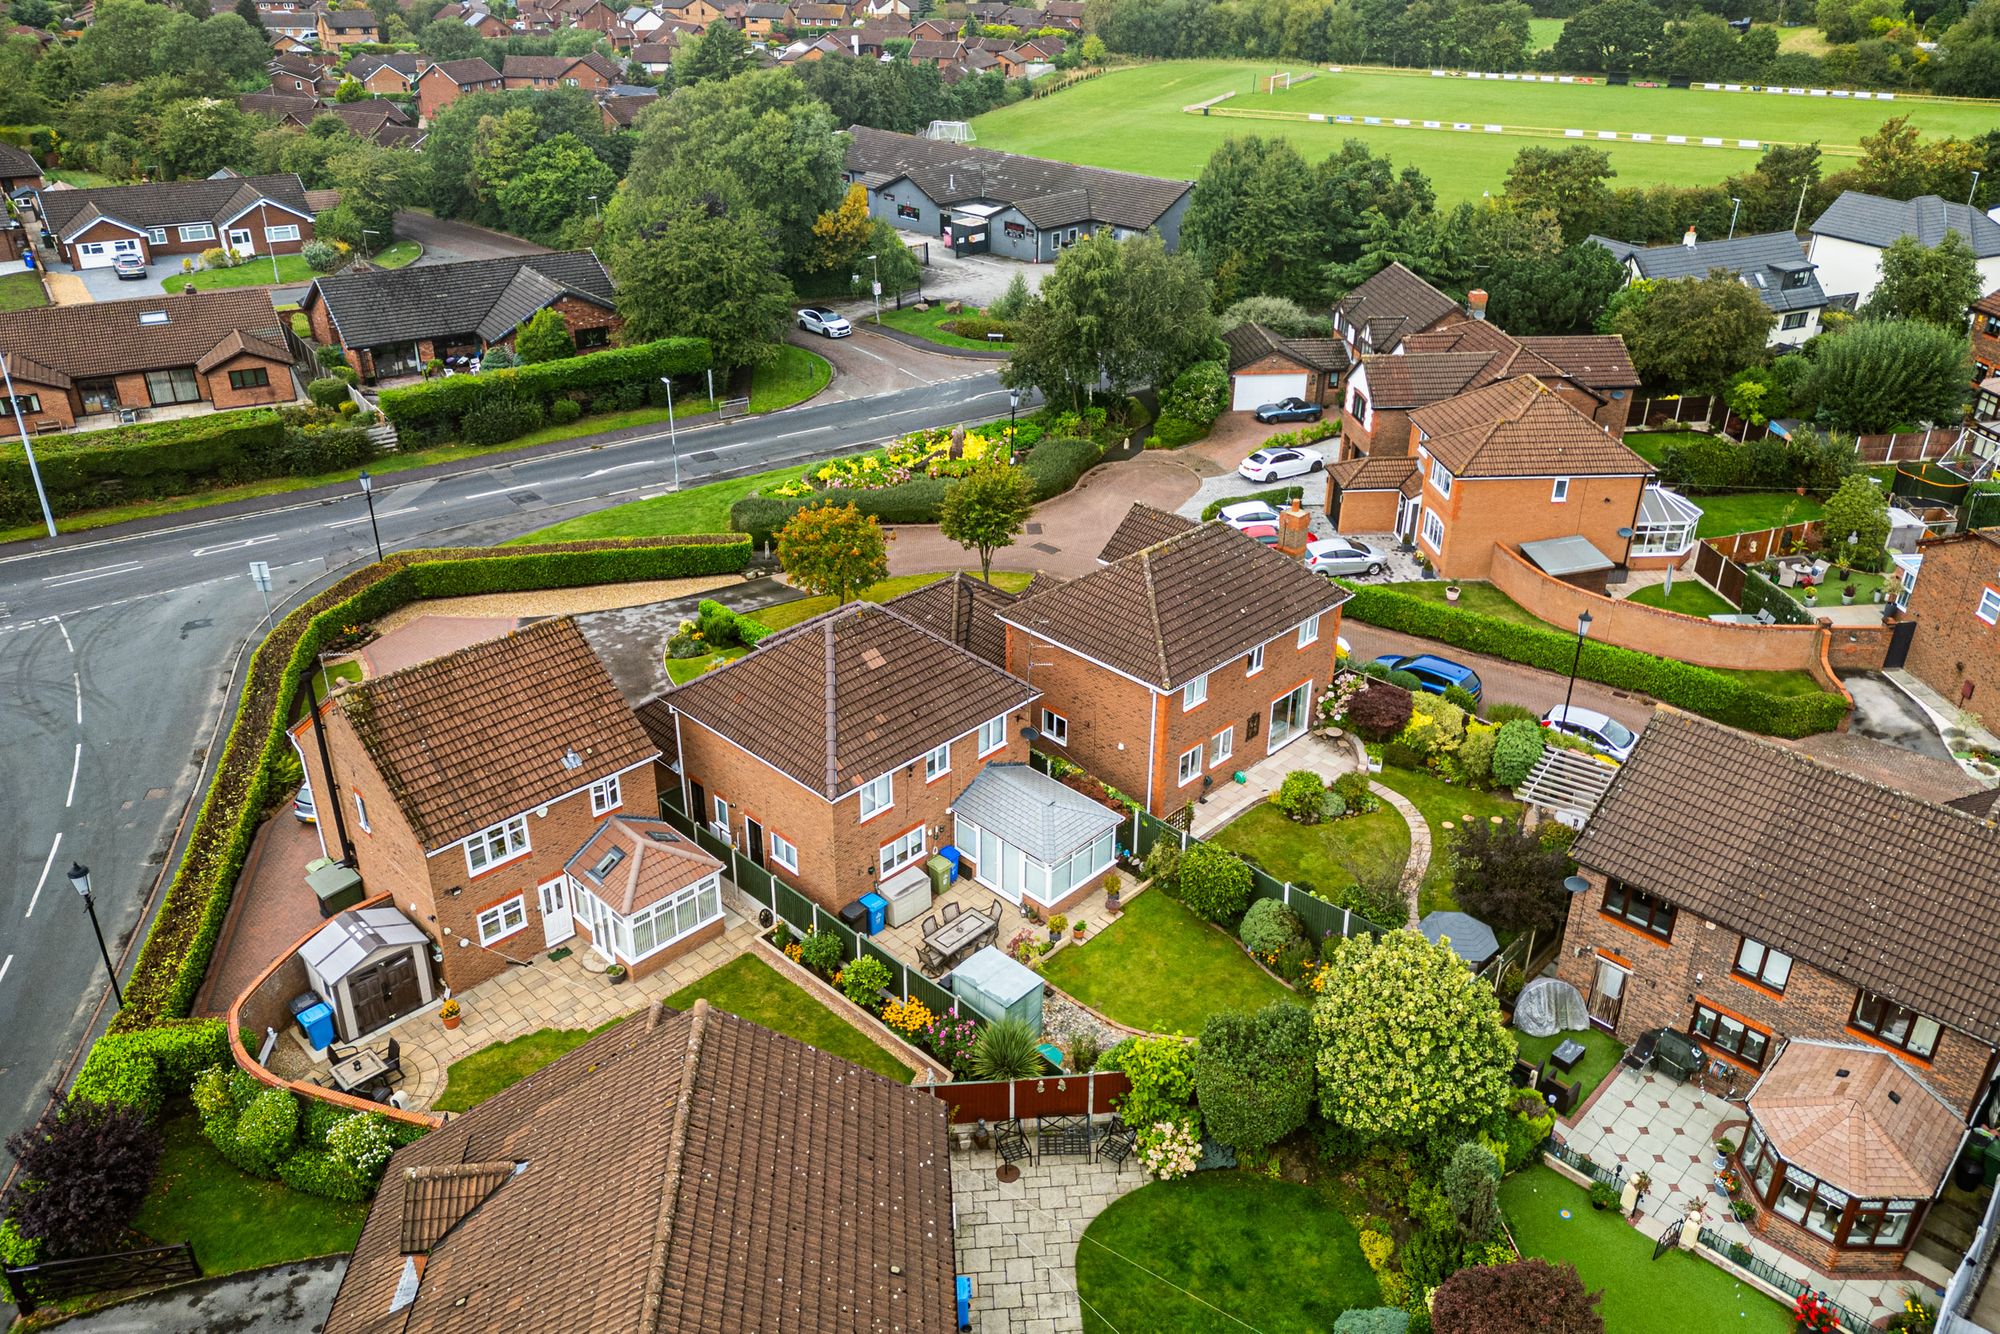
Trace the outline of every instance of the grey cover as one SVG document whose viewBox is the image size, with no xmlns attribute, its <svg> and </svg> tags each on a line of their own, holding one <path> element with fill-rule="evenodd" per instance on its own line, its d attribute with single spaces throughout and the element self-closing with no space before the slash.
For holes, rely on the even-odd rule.
<svg viewBox="0 0 2000 1334">
<path fill-rule="evenodd" d="M 1543 976 L 1530 981 L 1522 990 L 1515 1004 L 1513 1023 L 1521 1032 L 1534 1037 L 1552 1036 L 1559 1032 L 1588 1030 L 1589 1024 L 1588 1010 L 1581 995 L 1573 985 L 1553 977 Z"/>
</svg>

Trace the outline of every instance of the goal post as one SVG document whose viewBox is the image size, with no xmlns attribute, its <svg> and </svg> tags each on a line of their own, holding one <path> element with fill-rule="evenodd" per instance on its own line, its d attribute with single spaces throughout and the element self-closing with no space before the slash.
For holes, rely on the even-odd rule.
<svg viewBox="0 0 2000 1334">
<path fill-rule="evenodd" d="M 969 143 L 976 141 L 976 134 L 966 121 L 934 120 L 930 123 L 925 137 L 934 140 L 962 143 Z"/>
<path fill-rule="evenodd" d="M 1275 73 L 1260 77 L 1260 91 L 1267 93 L 1274 93 L 1283 89 L 1289 89 L 1293 78 L 1289 71 Z"/>
</svg>

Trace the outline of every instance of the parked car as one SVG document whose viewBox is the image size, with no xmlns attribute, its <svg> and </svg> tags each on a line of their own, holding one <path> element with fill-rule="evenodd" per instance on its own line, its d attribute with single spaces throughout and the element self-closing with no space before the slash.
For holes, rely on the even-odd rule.
<svg viewBox="0 0 2000 1334">
<path fill-rule="evenodd" d="M 1261 482 L 1320 472 L 1326 464 L 1322 455 L 1309 449 L 1286 447 L 1261 448 L 1251 453 L 1238 467 L 1239 475 L 1252 482 Z"/>
<path fill-rule="evenodd" d="M 1479 676 L 1468 667 L 1431 654 L 1409 655 L 1389 655 L 1378 657 L 1374 662 L 1391 670 L 1407 672 L 1418 678 L 1421 688 L 1430 693 L 1442 695 L 1449 687 L 1458 686 L 1471 694 L 1476 701 L 1482 697 L 1483 689 Z"/>
<path fill-rule="evenodd" d="M 852 325 L 846 318 L 829 309 L 808 307 L 798 310 L 798 325 L 803 330 L 830 338 L 848 337 L 852 332 Z"/>
<path fill-rule="evenodd" d="M 1386 554 L 1357 539 L 1338 536 L 1309 542 L 1306 549 L 1305 565 L 1307 569 L 1327 575 L 1379 575 L 1386 568 Z"/>
<path fill-rule="evenodd" d="M 1238 526 L 1238 530 L 1264 544 L 1270 546 L 1276 546 L 1280 539 L 1280 529 L 1274 524 L 1257 523 Z"/>
<path fill-rule="evenodd" d="M 145 279 L 148 275 L 148 268 L 145 260 L 136 255 L 125 254 L 116 257 L 112 266 L 116 277 L 121 280 Z"/>
<path fill-rule="evenodd" d="M 1295 396 L 1272 403 L 1259 406 L 1255 411 L 1255 419 L 1262 423 L 1297 422 L 1316 422 L 1322 419 L 1323 410 L 1320 406 Z"/>
<path fill-rule="evenodd" d="M 302 783 L 293 803 L 293 815 L 301 822 L 311 824 L 316 823 L 316 807 L 312 790 L 308 781 Z"/>
<path fill-rule="evenodd" d="M 1628 758 L 1638 738 L 1630 728 L 1603 713 L 1578 706 L 1570 705 L 1553 707 L 1542 718 L 1543 725 L 1579 738 L 1621 763 Z"/>
<path fill-rule="evenodd" d="M 1248 501 L 1224 506 L 1218 513 L 1223 522 L 1240 530 L 1252 525 L 1276 525 L 1279 518 L 1278 511 L 1268 504 L 1260 501 Z"/>
</svg>

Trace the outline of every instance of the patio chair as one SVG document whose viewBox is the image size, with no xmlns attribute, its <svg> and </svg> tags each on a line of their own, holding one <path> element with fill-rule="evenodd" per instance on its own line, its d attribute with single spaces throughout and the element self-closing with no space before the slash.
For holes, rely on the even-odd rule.
<svg viewBox="0 0 2000 1334">
<path fill-rule="evenodd" d="M 1101 1160 L 1109 1160 L 1115 1165 L 1121 1165 L 1136 1149 L 1136 1131 L 1114 1116 L 1107 1127 L 1104 1137 L 1097 1147 L 1096 1156 Z"/>
<path fill-rule="evenodd" d="M 1777 571 L 1777 582 L 1781 588 L 1791 588 L 1796 586 L 1798 582 L 1798 569 L 1789 562 L 1780 562 Z"/>
<path fill-rule="evenodd" d="M 404 1075 L 400 1064 L 400 1042 L 392 1036 L 388 1041 L 384 1057 L 385 1068 L 383 1077 L 386 1083 L 392 1084 Z"/>
<path fill-rule="evenodd" d="M 1038 1120 L 1036 1143 L 1037 1158 L 1045 1154 L 1090 1156 L 1092 1132 L 1087 1116 L 1044 1116 Z"/>
<path fill-rule="evenodd" d="M 942 919 L 944 923 L 948 924 L 956 920 L 963 910 L 962 905 L 956 902 L 948 902 L 942 908 Z"/>
<path fill-rule="evenodd" d="M 995 1148 L 1003 1162 L 1034 1161 L 1034 1150 L 1027 1137 L 1019 1118 L 999 1122 L 994 1128 Z"/>
<path fill-rule="evenodd" d="M 927 942 L 919 946 L 919 954 L 920 968 L 926 975 L 934 977 L 946 972 L 947 962 L 942 954 Z"/>
<path fill-rule="evenodd" d="M 996 930 L 1002 921 L 1004 910 L 1004 903 L 996 897 L 990 904 L 986 915 L 990 918 Z"/>
<path fill-rule="evenodd" d="M 1576 1106 L 1578 1086 L 1576 1081 L 1565 1081 L 1550 1077 L 1543 1077 L 1539 1087 L 1546 1091 L 1546 1101 L 1560 1115 L 1566 1115 Z"/>
<path fill-rule="evenodd" d="M 941 925 L 936 914 L 930 914 L 925 917 L 921 930 L 922 937 L 927 940 L 934 935 L 941 929 Z"/>
</svg>

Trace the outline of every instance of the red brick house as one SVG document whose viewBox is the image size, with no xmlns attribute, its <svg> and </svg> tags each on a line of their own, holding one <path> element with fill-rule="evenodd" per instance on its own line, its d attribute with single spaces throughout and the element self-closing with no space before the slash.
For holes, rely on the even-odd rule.
<svg viewBox="0 0 2000 1334">
<path fill-rule="evenodd" d="M 1970 313 L 1973 357 L 1985 376 L 2000 374 L 2000 289 L 1996 289 L 1973 304 Z"/>
<path fill-rule="evenodd" d="M 430 361 L 477 357 L 491 346 L 510 346 L 519 327 L 543 308 L 561 313 L 579 352 L 605 347 L 621 323 L 609 274 L 591 251 L 572 251 L 383 270 L 370 267 L 317 278 L 300 303 L 315 342 L 342 347 L 351 366 L 367 381 L 419 374 Z"/>
<path fill-rule="evenodd" d="M 1340 607 L 1349 593 L 1273 549 L 1218 522 L 1198 525 L 1121 555 L 1128 542 L 1115 532 L 1103 568 L 1046 591 L 1033 593 L 998 614 L 1008 629 L 1007 659 L 1010 669 L 1040 692 L 1038 741 L 1164 816 L 1203 796 L 1210 786 L 1306 734 L 1314 706 L 1335 672 Z"/>
<path fill-rule="evenodd" d="M 366 54 L 353 57 L 345 66 L 344 75 L 357 81 L 371 94 L 382 96 L 413 93 L 417 77 L 425 62 L 423 56 L 413 53 L 395 52 L 387 54 Z"/>
<path fill-rule="evenodd" d="M 1918 623 L 1905 667 L 1930 687 L 1981 718 L 1989 729 L 2000 723 L 2000 527 L 1990 527 L 1921 542 L 1922 563 L 1900 601 Z"/>
<path fill-rule="evenodd" d="M 1335 402 L 1342 375 L 1349 365 L 1345 345 L 1340 339 L 1314 338 L 1285 338 L 1265 326 L 1253 323 L 1234 328 L 1223 335 L 1229 354 L 1227 363 L 1232 385 L 1231 410 L 1252 411 L 1262 405 L 1294 397 L 1322 405 Z"/>
<path fill-rule="evenodd" d="M 224 409 L 289 402 L 299 397 L 285 332 L 265 292 L 253 289 L 226 289 L 203 293 L 155 296 L 147 299 L 54 306 L 0 314 L 0 352 L 7 353 L 16 401 L 29 431 L 117 424 L 119 411 L 201 403 Z"/>
<path fill-rule="evenodd" d="M 482 58 L 474 57 L 427 64 L 419 75 L 416 84 L 418 113 L 421 119 L 428 122 L 463 95 L 471 93 L 498 91 L 506 86 L 500 72 Z"/>
<path fill-rule="evenodd" d="M 593 52 L 580 57 L 507 55 L 504 59 L 500 74 L 507 89 L 529 88 L 577 87 L 601 91 L 622 80 L 620 73 L 605 57 Z"/>
<path fill-rule="evenodd" d="M 573 621 L 563 617 L 344 689 L 321 706 L 330 781 L 310 717 L 290 728 L 315 793 L 320 840 L 327 855 L 341 860 L 343 835 L 369 894 L 391 893 L 395 903 L 435 944 L 444 985 L 458 992 L 526 963 L 581 931 L 599 952 L 641 973 L 694 949 L 724 931 L 717 866 L 680 838 L 658 839 L 654 746 Z"/>
<path fill-rule="evenodd" d="M 341 10 L 322 10 L 316 20 L 317 40 L 321 50 L 330 51 L 349 46 L 383 42 L 387 38 L 374 12 L 366 7 Z"/>
<path fill-rule="evenodd" d="M 314 236 L 314 221 L 298 176 L 290 173 L 246 177 L 230 174 L 203 179 L 42 192 L 37 206 L 48 229 L 55 235 L 58 258 L 78 268 L 108 267 L 122 255 L 134 255 L 148 262 L 225 247 L 241 255 L 296 254 Z"/>
<path fill-rule="evenodd" d="M 1737 1160 L 1758 1235 L 1827 1272 L 1890 1273 L 1900 1268 L 1972 1125 L 1990 1099 L 2000 1030 L 2000 925 L 1989 905 L 2000 876 L 2000 829 L 1991 820 L 1885 788 L 1787 748 L 1668 709 L 1655 715 L 1572 850 L 1590 888 L 1572 898 L 1558 974 L 1585 994 L 1593 1023 L 1629 1041 L 1652 1028 L 1685 1032 L 1747 1092 L 1748 1125 Z M 1832 840 L 1801 812 L 1839 811 L 1840 833 Z"/>
<path fill-rule="evenodd" d="M 1346 343 L 1350 358 L 1357 361 L 1368 354 L 1389 352 L 1402 338 L 1469 319 L 1460 305 L 1398 262 L 1393 262 L 1357 286 L 1332 306 L 1333 332 Z"/>
</svg>

